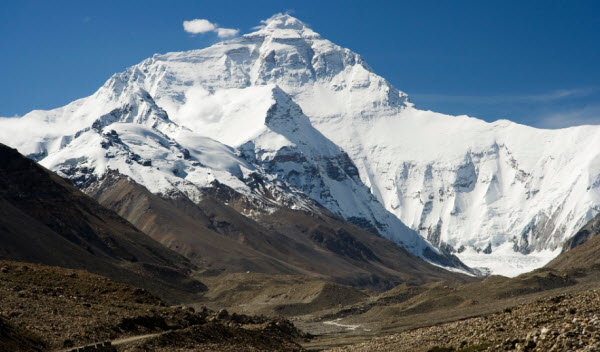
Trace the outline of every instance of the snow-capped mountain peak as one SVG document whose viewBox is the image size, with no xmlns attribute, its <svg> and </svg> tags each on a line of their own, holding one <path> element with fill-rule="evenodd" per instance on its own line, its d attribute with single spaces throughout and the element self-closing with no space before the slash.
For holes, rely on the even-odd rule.
<svg viewBox="0 0 600 352">
<path fill-rule="evenodd" d="M 174 176 L 172 166 L 159 167 L 171 186 L 191 194 L 188 186 L 216 179 L 237 190 L 249 192 L 244 176 L 255 172 L 295 187 L 348 220 L 393 239 L 422 256 L 428 240 L 440 248 L 454 250 L 471 265 L 488 267 L 497 273 L 514 274 L 543 265 L 573 233 L 600 210 L 599 127 L 546 131 L 503 121 L 489 123 L 465 116 L 451 116 L 416 109 L 407 96 L 374 72 L 357 53 L 331 43 L 294 17 L 280 13 L 264 21 L 256 31 L 200 50 L 158 54 L 110 78 L 95 94 L 52 111 L 34 111 L 19 119 L 0 119 L 0 140 L 55 169 L 69 160 L 99 160 L 95 166 L 113 163 L 104 150 L 96 150 L 103 139 L 112 138 L 112 130 L 141 158 L 163 159 L 180 166 Z M 83 134 L 94 140 L 95 149 L 82 156 L 83 146 L 75 147 Z M 193 158 L 179 160 L 185 148 Z M 141 177 L 139 182 L 155 192 L 160 188 L 152 188 Z M 156 146 L 148 155 L 143 144 Z M 417 230 L 427 241 L 413 236 Z M 214 156 L 202 161 L 208 150 Z M 149 140 L 134 138 L 139 133 Z M 498 265 L 510 258 L 510 265 Z"/>
<path fill-rule="evenodd" d="M 308 38 L 313 39 L 320 38 L 320 36 L 298 19 L 287 14 L 283 14 L 279 13 L 274 15 L 270 18 L 261 22 L 262 25 L 258 26 L 258 30 L 243 36 L 249 38 L 259 36 L 283 39 L 298 38 Z"/>
</svg>

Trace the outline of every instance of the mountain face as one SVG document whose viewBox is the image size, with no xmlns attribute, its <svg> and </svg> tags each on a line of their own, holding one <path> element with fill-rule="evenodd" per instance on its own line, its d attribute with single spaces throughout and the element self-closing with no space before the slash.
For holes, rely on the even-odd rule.
<svg viewBox="0 0 600 352">
<path fill-rule="evenodd" d="M 392 239 L 416 255 L 454 253 L 466 263 L 509 276 L 541 266 L 560 252 L 561 245 L 598 212 L 600 203 L 600 165 L 597 161 L 600 128 L 583 127 L 560 130 L 541 130 L 502 120 L 490 123 L 465 116 L 451 116 L 416 109 L 407 96 L 373 71 L 359 55 L 331 43 L 290 15 L 274 15 L 255 32 L 199 50 L 156 55 L 110 78 L 95 94 L 51 111 L 34 111 L 19 119 L 0 119 L 0 139 L 84 188 L 101 178 L 108 169 L 115 169 L 159 196 L 184 195 L 196 203 L 202 198 L 201 188 L 217 181 L 263 205 L 260 213 L 268 214 L 284 203 L 299 209 L 313 209 L 312 200 L 364 229 Z M 268 190 L 252 188 L 255 177 L 260 177 Z"/>
<path fill-rule="evenodd" d="M 428 246 L 414 231 L 410 230 L 396 217 L 383 208 L 360 179 L 358 169 L 346 153 L 312 126 L 309 119 L 292 99 L 277 86 L 273 87 L 267 85 L 265 88 L 274 101 L 266 112 L 264 120 L 259 122 L 263 127 L 248 134 L 236 133 L 237 142 L 231 142 L 241 153 L 244 158 L 260 166 L 268 173 L 298 189 L 331 211 L 359 226 L 390 238 L 414 253 L 422 253 Z M 210 134 L 221 140 L 233 140 L 231 131 L 226 130 L 219 133 Z M 235 126 L 242 121 L 230 121 Z"/>
<path fill-rule="evenodd" d="M 322 207 L 311 211 L 291 209 L 285 205 L 272 212 L 263 212 L 244 195 L 225 185 L 217 183 L 202 189 L 201 201 L 195 203 L 186 197 L 162 197 L 150 192 L 141 185 L 115 171 L 111 171 L 86 191 L 103 205 L 117 212 L 151 237 L 167 247 L 184 255 L 210 275 L 226 272 L 250 272 L 271 274 L 306 275 L 357 287 L 381 290 L 388 289 L 402 282 L 408 282 L 417 284 L 440 280 L 457 281 L 469 281 L 467 276 L 454 274 L 425 262 L 384 238 L 380 237 L 347 222 Z M 457 262 L 446 265 L 469 270 Z M 242 214 L 254 214 L 250 218 Z"/>
<path fill-rule="evenodd" d="M 123 282 L 148 289 L 172 301 L 203 291 L 207 288 L 189 276 L 195 265 L 182 256 L 165 248 L 150 238 L 112 211 L 108 210 L 61 178 L 19 154 L 16 150 L 0 144 L 0 209 L 2 213 L 0 220 L 0 259 L 5 259 L 40 263 L 90 271 Z"/>
</svg>

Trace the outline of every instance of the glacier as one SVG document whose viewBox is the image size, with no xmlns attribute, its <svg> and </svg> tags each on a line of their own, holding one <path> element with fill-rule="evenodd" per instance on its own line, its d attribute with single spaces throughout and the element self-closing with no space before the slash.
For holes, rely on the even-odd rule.
<svg viewBox="0 0 600 352">
<path fill-rule="evenodd" d="M 54 110 L 32 112 L 19 119 L 0 119 L 0 140 L 70 178 L 85 178 L 115 167 L 156 193 L 165 194 L 178 190 L 193 199 L 197 189 L 216 179 L 245 194 L 252 194 L 245 180 L 252 171 L 297 189 L 335 213 L 391 239 L 422 257 L 425 251 L 454 253 L 468 265 L 490 272 L 511 276 L 542 266 L 559 253 L 562 243 L 600 211 L 600 127 L 585 126 L 556 130 L 538 129 L 504 120 L 489 123 L 469 116 L 452 116 L 416 108 L 407 95 L 376 74 L 358 54 L 327 41 L 295 17 L 279 13 L 266 20 L 255 32 L 202 49 L 154 56 L 111 77 L 95 94 Z"/>
</svg>

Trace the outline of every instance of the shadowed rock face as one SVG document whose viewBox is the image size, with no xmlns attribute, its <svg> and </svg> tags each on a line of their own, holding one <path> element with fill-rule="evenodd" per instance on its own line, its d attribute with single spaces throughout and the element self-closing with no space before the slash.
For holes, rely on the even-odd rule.
<svg viewBox="0 0 600 352">
<path fill-rule="evenodd" d="M 588 223 L 571 238 L 563 247 L 563 252 L 546 266 L 558 270 L 568 270 L 579 269 L 595 271 L 600 265 L 600 237 L 596 236 L 600 233 L 600 215 L 598 215 Z"/>
<path fill-rule="evenodd" d="M 0 219 L 0 258 L 83 269 L 140 287 L 146 288 L 166 298 L 173 299 L 180 295 L 188 295 L 206 289 L 203 284 L 190 278 L 189 274 L 195 267 L 187 259 L 152 240 L 114 212 L 105 208 L 61 178 L 19 154 L 16 150 L 0 145 L 0 205 L 3 215 Z"/>
<path fill-rule="evenodd" d="M 600 214 L 597 215 L 578 231 L 574 236 L 564 243 L 563 248 L 563 252 L 568 251 L 582 245 L 588 241 L 596 237 L 600 232 Z"/>
</svg>

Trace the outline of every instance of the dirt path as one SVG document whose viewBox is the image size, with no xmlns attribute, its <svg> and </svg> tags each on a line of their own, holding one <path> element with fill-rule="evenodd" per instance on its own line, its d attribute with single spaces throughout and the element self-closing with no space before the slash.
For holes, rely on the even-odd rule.
<svg viewBox="0 0 600 352">
<path fill-rule="evenodd" d="M 162 332 L 158 333 L 148 334 L 133 336 L 111 340 L 110 342 L 112 346 L 116 346 L 123 345 L 134 342 L 158 336 L 163 334 L 167 332 Z M 102 343 L 101 341 L 97 343 L 89 344 L 82 346 L 74 347 L 66 349 L 61 350 L 58 352 L 69 352 L 86 347 L 91 346 Z"/>
<path fill-rule="evenodd" d="M 112 340 L 111 342 L 113 346 L 123 345 L 129 343 L 141 340 L 158 336 L 163 334 L 166 332 L 163 332 L 159 333 L 149 334 L 134 336 Z"/>
</svg>

